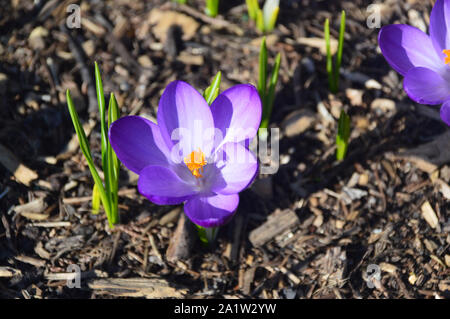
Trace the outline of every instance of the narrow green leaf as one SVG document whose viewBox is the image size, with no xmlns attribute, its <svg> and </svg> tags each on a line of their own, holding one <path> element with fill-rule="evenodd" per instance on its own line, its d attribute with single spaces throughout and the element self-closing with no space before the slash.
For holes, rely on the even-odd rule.
<svg viewBox="0 0 450 319">
<path fill-rule="evenodd" d="M 247 7 L 249 18 L 255 21 L 256 21 L 257 15 L 259 8 L 258 0 L 246 0 Z"/>
<path fill-rule="evenodd" d="M 329 88 L 331 92 L 335 93 L 334 83 L 333 70 L 332 56 L 331 52 L 330 39 L 330 34 L 329 19 L 326 19 L 324 29 L 325 38 L 326 46 L 326 69 L 328 74 L 329 84 Z"/>
<path fill-rule="evenodd" d="M 204 246 L 208 246 L 212 244 L 214 241 L 216 237 L 218 232 L 218 228 L 213 227 L 211 228 L 205 228 L 196 224 L 194 224 L 197 229 L 197 231 L 199 238 L 201 242 Z"/>
<path fill-rule="evenodd" d="M 110 168 L 108 158 L 110 157 L 109 153 L 110 146 L 108 140 L 108 136 L 106 118 L 106 111 L 105 100 L 101 76 L 99 68 L 97 62 L 95 62 L 95 73 L 96 87 L 97 97 L 99 108 L 101 128 L 101 143 L 102 163 L 102 167 L 104 174 L 104 179 L 106 199 L 108 202 L 108 210 L 105 210 L 110 226 L 114 226 L 114 211 L 115 207 L 113 203 L 111 188 L 112 166 Z M 105 208 L 106 207 L 104 202 L 103 204 Z"/>
<path fill-rule="evenodd" d="M 212 103 L 218 95 L 220 90 L 221 76 L 221 71 L 219 71 L 214 78 L 211 85 L 205 90 L 203 95 L 208 104 L 209 105 L 213 104 Z"/>
<path fill-rule="evenodd" d="M 205 12 L 208 16 L 212 17 L 216 17 L 218 14 L 219 0 L 206 0 L 206 7 Z"/>
<path fill-rule="evenodd" d="M 270 20 L 266 22 L 265 31 L 268 32 L 272 31 L 275 27 L 275 26 L 279 12 L 279 7 L 277 7 L 273 10 Z"/>
<path fill-rule="evenodd" d="M 342 59 L 343 51 L 344 38 L 345 34 L 346 14 L 344 10 L 343 9 L 341 16 L 341 21 L 340 28 L 338 45 L 338 49 L 336 59 L 336 63 L 334 71 L 334 87 L 336 91 L 339 89 L 339 76 Z"/>
<path fill-rule="evenodd" d="M 80 148 L 82 151 L 84 155 L 88 160 L 91 159 L 92 161 L 92 156 L 90 150 L 89 144 L 86 137 L 85 133 L 79 121 L 79 118 L 72 101 L 69 90 L 67 90 L 66 93 L 67 100 L 69 112 L 79 141 Z"/>
<path fill-rule="evenodd" d="M 350 135 L 350 117 L 348 116 L 344 110 L 342 110 L 340 116 L 338 123 L 338 133 L 336 137 L 336 145 L 337 147 L 336 158 L 340 161 L 344 159 L 346 155 L 348 147 L 348 143 Z"/>
<path fill-rule="evenodd" d="M 279 0 L 265 0 L 265 2 L 262 11 L 263 11 L 264 27 L 264 31 L 267 32 L 272 31 L 275 25 L 279 10 Z"/>
<path fill-rule="evenodd" d="M 106 123 L 105 112 L 106 108 L 105 105 L 105 101 L 103 88 L 101 76 L 99 68 L 97 62 L 95 62 L 95 76 L 97 99 L 99 108 L 101 129 L 101 144 L 102 164 L 102 168 L 105 173 L 107 170 L 107 150 L 108 140 Z M 109 181 L 105 174 L 105 183 L 106 189 L 109 189 Z"/>
<path fill-rule="evenodd" d="M 269 123 L 272 112 L 275 95 L 276 86 L 278 81 L 280 65 L 281 63 L 281 56 L 279 52 L 276 57 L 274 66 L 270 80 L 269 85 L 269 90 L 266 99 L 265 103 L 266 105 L 266 110 L 263 110 L 263 116 L 260 128 L 267 128 Z"/>
<path fill-rule="evenodd" d="M 108 128 L 110 127 L 112 123 L 116 121 L 119 117 L 119 113 L 120 113 L 116 98 L 115 97 L 114 93 L 111 93 L 110 100 L 108 120 Z M 120 163 L 116 155 L 113 150 L 114 175 L 114 179 L 118 179 Z"/>
<path fill-rule="evenodd" d="M 109 181 L 111 202 L 111 220 L 113 224 L 117 224 L 119 220 L 118 207 L 118 189 L 119 167 L 119 161 L 111 145 L 108 140 L 108 158 L 107 162 L 108 166 Z M 113 93 L 111 93 L 109 101 L 108 112 L 108 129 L 114 121 L 118 119 L 119 113 L 117 102 Z"/>
<path fill-rule="evenodd" d="M 92 206 L 92 214 L 96 214 L 95 215 L 99 213 L 101 197 L 100 199 L 100 193 L 98 189 L 98 187 L 96 183 L 95 182 L 93 187 L 92 194 L 92 202 L 91 200 Z"/>
<path fill-rule="evenodd" d="M 108 218 L 110 211 L 110 202 L 105 189 L 103 185 L 102 181 L 95 167 L 92 157 L 87 139 L 83 129 L 79 121 L 79 118 L 74 106 L 69 90 L 67 90 L 66 95 L 68 106 L 69 112 L 80 144 L 80 148 L 82 152 L 85 157 L 90 171 L 99 192 L 101 200 L 107 216 Z M 110 227 L 114 227 L 113 226 L 110 222 Z"/>
<path fill-rule="evenodd" d="M 260 48 L 259 63 L 259 76 L 258 85 L 257 87 L 260 97 L 264 104 L 265 99 L 266 95 L 267 83 L 267 72 L 268 56 L 266 44 L 266 39 L 267 38 L 263 37 Z M 263 111 L 265 106 L 266 105 L 263 105 Z"/>
<path fill-rule="evenodd" d="M 265 32 L 264 19 L 263 15 L 263 11 L 260 9 L 257 10 L 256 19 L 256 25 L 258 30 L 263 33 Z"/>
</svg>

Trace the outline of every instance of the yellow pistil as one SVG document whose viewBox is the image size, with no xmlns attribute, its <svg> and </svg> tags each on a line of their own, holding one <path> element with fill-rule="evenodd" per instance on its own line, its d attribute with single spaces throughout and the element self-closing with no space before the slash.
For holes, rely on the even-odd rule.
<svg viewBox="0 0 450 319">
<path fill-rule="evenodd" d="M 445 60 L 445 64 L 449 64 L 450 62 L 450 50 L 446 49 L 444 49 L 443 52 L 446 56 L 444 62 Z"/>
<path fill-rule="evenodd" d="M 191 154 L 184 158 L 184 162 L 193 175 L 197 178 L 204 177 L 200 174 L 200 170 L 203 174 L 204 168 L 204 166 L 207 164 L 204 153 L 199 149 L 200 150 L 191 152 Z"/>
</svg>

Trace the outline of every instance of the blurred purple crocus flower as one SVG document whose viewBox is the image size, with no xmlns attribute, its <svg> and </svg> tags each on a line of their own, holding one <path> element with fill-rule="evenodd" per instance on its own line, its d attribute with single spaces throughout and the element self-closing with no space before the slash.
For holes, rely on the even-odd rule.
<svg viewBox="0 0 450 319">
<path fill-rule="evenodd" d="M 232 217 L 239 203 L 239 192 L 246 188 L 256 176 L 258 165 L 256 158 L 245 145 L 256 135 L 261 119 L 261 102 L 257 91 L 252 85 L 237 85 L 221 93 L 210 106 L 194 88 L 182 81 L 175 81 L 168 85 L 161 97 L 157 114 L 157 124 L 138 116 L 127 116 L 116 121 L 111 125 L 109 133 L 110 143 L 121 162 L 129 169 L 139 175 L 138 190 L 153 203 L 161 205 L 184 204 L 184 212 L 195 224 L 207 228 L 221 226 Z"/>
<path fill-rule="evenodd" d="M 384 56 L 390 65 L 404 77 L 404 88 L 409 97 L 418 103 L 435 105 L 442 104 L 440 112 L 442 120 L 450 126 L 450 0 L 437 0 L 431 12 L 430 21 L 429 35 L 414 27 L 402 24 L 389 25 L 382 28 L 379 33 L 379 46 Z"/>
</svg>

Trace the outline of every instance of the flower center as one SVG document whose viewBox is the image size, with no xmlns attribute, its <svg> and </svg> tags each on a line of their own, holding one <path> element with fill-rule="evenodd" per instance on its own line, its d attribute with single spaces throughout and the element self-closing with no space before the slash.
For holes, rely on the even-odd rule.
<svg viewBox="0 0 450 319">
<path fill-rule="evenodd" d="M 193 175 L 197 178 L 203 177 L 200 173 L 200 169 L 203 174 L 204 169 L 203 167 L 207 164 L 204 153 L 199 149 L 198 151 L 194 151 L 189 155 L 184 158 L 184 162 Z"/>
<path fill-rule="evenodd" d="M 444 60 L 445 62 L 445 64 L 450 64 L 450 50 L 446 49 L 444 49 L 443 52 L 446 56 Z"/>
</svg>

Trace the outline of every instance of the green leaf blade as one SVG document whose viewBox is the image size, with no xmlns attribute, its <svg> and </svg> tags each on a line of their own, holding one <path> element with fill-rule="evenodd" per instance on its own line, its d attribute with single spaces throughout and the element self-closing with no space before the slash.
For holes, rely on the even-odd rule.
<svg viewBox="0 0 450 319">
<path fill-rule="evenodd" d="M 92 202 L 91 200 L 92 206 L 92 214 L 96 215 L 99 213 L 101 201 L 100 193 L 98 189 L 98 187 L 96 183 L 95 182 L 93 187 L 92 194 Z"/>
<path fill-rule="evenodd" d="M 212 17 L 216 17 L 218 14 L 219 0 L 206 0 L 206 5 L 205 12 L 208 16 Z"/>
<path fill-rule="evenodd" d="M 221 77 L 221 71 L 219 71 L 214 78 L 211 85 L 204 91 L 203 95 L 208 104 L 209 105 L 213 104 L 212 103 L 218 95 L 220 91 Z"/>
<path fill-rule="evenodd" d="M 340 28 L 338 45 L 338 49 L 336 59 L 336 65 L 334 71 L 334 86 L 336 90 L 337 91 L 339 87 L 339 76 L 342 59 L 343 51 L 344 39 L 345 35 L 346 15 L 345 11 L 343 9 L 341 16 L 341 21 Z"/>
<path fill-rule="evenodd" d="M 85 157 L 90 171 L 99 192 L 101 200 L 103 204 L 107 217 L 110 211 L 110 202 L 108 198 L 107 194 L 102 181 L 95 167 L 92 157 L 87 139 L 83 129 L 79 121 L 79 118 L 74 106 L 69 90 L 67 90 L 66 95 L 69 112 L 78 138 L 82 152 Z"/>
<path fill-rule="evenodd" d="M 269 89 L 268 94 L 267 94 L 265 103 L 266 107 L 263 111 L 263 115 L 261 124 L 260 128 L 267 128 L 269 123 L 272 112 L 275 95 L 276 86 L 278 82 L 280 66 L 281 64 L 281 56 L 279 52 L 275 58 L 275 62 L 271 77 L 269 83 Z"/>
<path fill-rule="evenodd" d="M 268 56 L 266 43 L 266 39 L 267 38 L 263 37 L 260 48 L 259 63 L 259 76 L 257 88 L 261 98 L 264 101 L 266 95 L 267 81 L 267 72 Z M 263 108 L 264 110 L 264 105 Z"/>
<path fill-rule="evenodd" d="M 350 118 L 344 110 L 342 110 L 339 118 L 338 125 L 338 132 L 336 138 L 336 144 L 337 148 L 336 157 L 338 161 L 342 161 L 345 157 L 347 152 L 348 147 L 348 143 L 350 136 Z"/>
<path fill-rule="evenodd" d="M 329 88 L 331 92 L 335 93 L 335 89 L 334 84 L 335 83 L 334 78 L 333 66 L 331 50 L 330 39 L 330 28 L 329 24 L 330 24 L 328 17 L 325 22 L 324 31 L 325 40 L 326 46 L 326 68 L 328 76 L 329 84 Z"/>
</svg>

